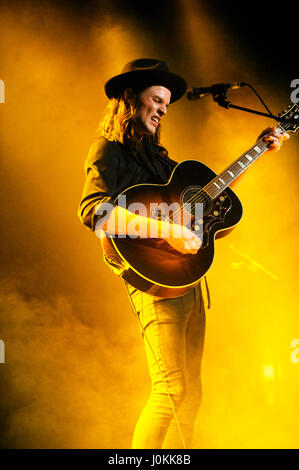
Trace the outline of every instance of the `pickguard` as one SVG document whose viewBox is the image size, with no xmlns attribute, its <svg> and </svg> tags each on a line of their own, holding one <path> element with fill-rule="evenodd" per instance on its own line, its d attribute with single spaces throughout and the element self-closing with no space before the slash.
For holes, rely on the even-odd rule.
<svg viewBox="0 0 299 470">
<path fill-rule="evenodd" d="M 204 216 L 204 222 L 203 220 L 204 225 L 203 230 L 203 243 L 202 248 L 208 245 L 210 241 L 210 232 L 218 231 L 225 227 L 225 218 L 232 206 L 232 202 L 230 197 L 224 192 L 217 198 L 213 201 L 212 206 L 208 214 Z"/>
</svg>

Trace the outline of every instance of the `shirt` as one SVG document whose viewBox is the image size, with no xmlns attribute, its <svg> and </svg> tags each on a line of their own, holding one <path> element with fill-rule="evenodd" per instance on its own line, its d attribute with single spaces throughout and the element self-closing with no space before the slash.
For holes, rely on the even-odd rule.
<svg viewBox="0 0 299 470">
<path fill-rule="evenodd" d="M 96 210 L 101 203 L 112 202 L 121 192 L 131 186 L 144 183 L 163 184 L 167 183 L 174 168 L 177 164 L 177 162 L 159 154 L 156 149 L 149 145 L 148 141 L 145 136 L 136 157 L 129 153 L 125 145 L 118 142 L 112 142 L 103 137 L 98 137 L 91 146 L 86 160 L 84 166 L 86 178 L 81 199 L 78 210 L 78 216 L 82 223 L 89 229 L 94 231 L 99 215 L 95 214 Z"/>
</svg>

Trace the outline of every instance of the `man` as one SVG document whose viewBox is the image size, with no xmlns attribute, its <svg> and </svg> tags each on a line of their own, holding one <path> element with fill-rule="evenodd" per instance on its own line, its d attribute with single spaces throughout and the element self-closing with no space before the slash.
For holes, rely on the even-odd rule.
<svg viewBox="0 0 299 470">
<path fill-rule="evenodd" d="M 105 86 L 105 92 L 110 101 L 97 138 L 91 147 L 85 165 L 86 179 L 78 214 L 81 221 L 100 236 L 107 235 L 131 235 L 132 226 L 137 223 L 142 237 L 149 237 L 150 218 L 134 214 L 115 204 L 115 199 L 123 190 L 136 184 L 147 183 L 166 184 L 177 163 L 170 159 L 166 150 L 159 143 L 160 126 L 170 104 L 176 101 L 184 95 L 187 87 L 185 80 L 170 71 L 164 62 L 152 59 L 140 59 L 131 62 L 125 66 L 121 74 L 110 79 Z M 167 447 L 166 435 L 172 421 L 175 425 L 179 444 L 170 443 L 170 447 L 190 448 L 194 424 L 201 399 L 201 389 L 200 372 L 205 330 L 205 312 L 200 284 L 184 295 L 174 298 L 159 298 L 140 291 L 126 284 L 132 306 L 138 316 L 143 336 L 152 384 L 150 397 L 141 414 L 134 432 L 132 447 L 142 449 Z M 183 253 L 196 253 L 200 247 L 201 241 L 194 232 L 180 225 L 157 221 L 158 236 L 165 239 L 173 248 Z M 262 134 L 270 142 L 269 150 L 278 150 L 282 141 L 288 137 L 268 128 Z M 115 259 L 106 257 L 106 262 L 120 275 L 124 267 Z M 104 205 L 110 202 L 114 206 L 107 219 L 102 217 Z M 113 225 L 113 233 L 108 232 Z"/>
</svg>

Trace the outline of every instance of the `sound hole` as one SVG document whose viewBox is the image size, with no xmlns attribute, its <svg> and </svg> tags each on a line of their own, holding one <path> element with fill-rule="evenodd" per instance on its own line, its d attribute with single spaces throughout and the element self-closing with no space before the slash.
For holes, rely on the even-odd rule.
<svg viewBox="0 0 299 470">
<path fill-rule="evenodd" d="M 213 204 L 213 202 L 209 195 L 199 186 L 192 186 L 185 189 L 181 195 L 181 204 L 184 204 L 184 206 L 194 217 L 195 211 L 195 203 L 199 203 L 203 205 L 202 210 L 203 217 L 207 215 L 211 211 Z"/>
</svg>

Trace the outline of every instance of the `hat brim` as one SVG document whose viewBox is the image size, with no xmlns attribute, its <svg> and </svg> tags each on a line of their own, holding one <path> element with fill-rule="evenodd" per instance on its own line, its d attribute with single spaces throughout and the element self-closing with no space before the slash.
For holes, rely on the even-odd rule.
<svg viewBox="0 0 299 470">
<path fill-rule="evenodd" d="M 116 76 L 107 81 L 105 85 L 105 92 L 108 98 L 119 98 L 125 89 L 130 88 L 136 91 L 140 91 L 148 87 L 157 85 L 158 86 L 163 86 L 171 91 L 171 95 L 170 104 L 181 98 L 185 93 L 187 89 L 187 83 L 183 78 L 173 73 L 159 70 L 137 70 L 135 71 L 127 72 Z"/>
</svg>

